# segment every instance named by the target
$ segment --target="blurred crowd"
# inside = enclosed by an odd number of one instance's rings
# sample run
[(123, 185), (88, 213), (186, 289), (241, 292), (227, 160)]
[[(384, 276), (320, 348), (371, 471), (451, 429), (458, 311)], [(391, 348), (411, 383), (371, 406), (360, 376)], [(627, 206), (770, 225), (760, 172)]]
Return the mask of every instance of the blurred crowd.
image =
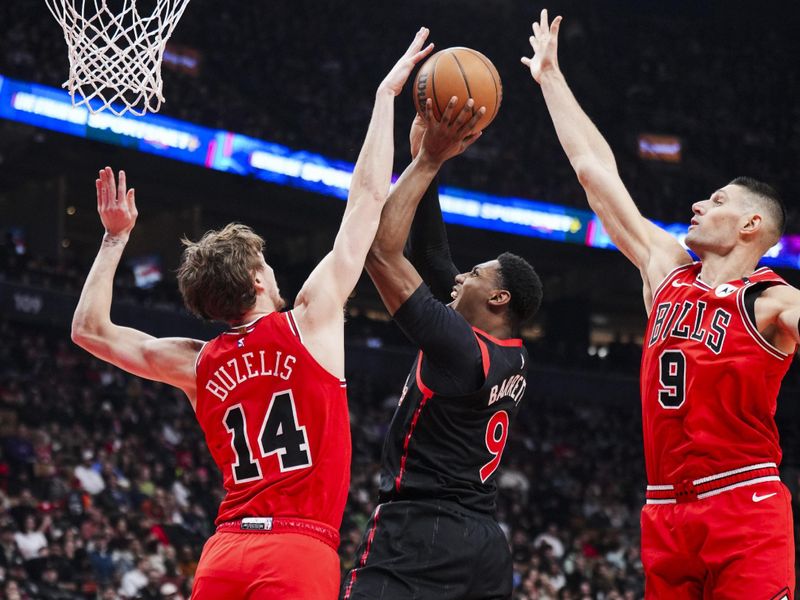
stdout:
[[(177, 389), (132, 377), (93, 358), (71, 344), (66, 326), (18, 321), (0, 318), (0, 594), (1, 599), (92, 600), (188, 598), (203, 542), (210, 535), (221, 494), (221, 477), (210, 457), (189, 404)], [(601, 600), (642, 598), (643, 581), (638, 534), (638, 512), (643, 500), (644, 473), (635, 365), (615, 362), (617, 374), (585, 364), (568, 369), (548, 362), (546, 350), (534, 343), (531, 354), (534, 364), (522, 410), (512, 430), (499, 474), (498, 519), (507, 534), (514, 559), (514, 600)], [(342, 528), (341, 558), (343, 571), (353, 565), (355, 550), (375, 503), (381, 447), (413, 351), (392, 324), (355, 316), (348, 321), (348, 385), (353, 441), (352, 485)], [(786, 481), (796, 483), (800, 453), (795, 437), (784, 437)]]
[[(220, 496), (220, 475), (210, 458), (188, 402), (171, 388), (131, 377), (88, 356), (70, 343), (64, 331), (0, 320), (0, 576), (5, 599), (188, 598), (201, 546), (211, 531)], [(639, 598), (642, 590), (641, 564), (638, 558), (637, 509), (642, 497), (642, 467), (635, 397), (624, 410), (609, 412), (608, 406), (585, 403), (573, 406), (533, 393), (514, 428), (499, 479), (498, 517), (507, 533), (514, 554), (516, 598)], [(354, 451), (353, 481), (342, 532), (342, 569), (352, 566), (355, 549), (377, 496), (376, 479), (382, 442), (403, 378), (385, 377), (375, 369), (348, 370)], [(395, 364), (413, 354), (390, 355), (388, 350), (371, 350), (373, 361)]]
[[(220, 480), (188, 402), (172, 388), (128, 376), (73, 347), (66, 326), (13, 320), (0, 317), (0, 599), (187, 599), (203, 541), (210, 535), (221, 494)], [(439, 2), (355, 3), (296, 1), (270, 3), (190, 3), (174, 39), (200, 53), (198, 74), (165, 70), (166, 114), (353, 161), (368, 121), (373, 88), (421, 23), (430, 27), (439, 48), (466, 44), (487, 53), (504, 79), (505, 96), (498, 120), (470, 153), (446, 168), (447, 184), (583, 207), (585, 201), (558, 144), (536, 86), (519, 64), (535, 9), (523, 3)], [(689, 203), (737, 175), (749, 174), (778, 184), (789, 197), (800, 152), (800, 74), (794, 66), (800, 47), (791, 16), (760, 28), (762, 17), (734, 18), (733, 12), (681, 3), (669, 13), (646, 2), (650, 16), (634, 2), (553, 2), (564, 15), (560, 61), (575, 93), (614, 146), (622, 175), (646, 215), (664, 220), (687, 221)], [(620, 340), (592, 354), (585, 340), (563, 341), (553, 337), (526, 340), (535, 368), (504, 456), (497, 513), (514, 555), (515, 600), (639, 600), (644, 588), (638, 536), (638, 513), (643, 500), (644, 473), (636, 379), (640, 352), (636, 344)], [(342, 568), (352, 567), (355, 549), (374, 505), (381, 446), (412, 352), (392, 323), (369, 319), (354, 305), (348, 327), (348, 379), (354, 451), (351, 492), (342, 528)], [(0, 2), (0, 74), (58, 86), (67, 75), (65, 39), (41, 2)], [(8, 237), (0, 245), (0, 279), (76, 294), (87, 266), (31, 257)], [(123, 267), (114, 298), (165, 311), (182, 312), (172, 283), (142, 291)], [(642, 132), (677, 135), (683, 141), (683, 163), (671, 165), (640, 160), (635, 137)], [(797, 500), (800, 439), (783, 426), (784, 478)], [(800, 373), (794, 367), (784, 387), (800, 388)], [(398, 114), (411, 118), (411, 99), (398, 104)], [(398, 119), (396, 141), (406, 137), (407, 122)]]
[[(504, 82), (504, 101), (497, 120), (471, 152), (447, 167), (447, 184), (583, 207), (586, 201), (559, 146), (539, 92), (518, 58), (531, 51), (526, 40), (538, 7), (524, 3), (490, 3), (466, 0), (455, 8), (448, 2), (363, 3), (298, 1), (264, 4), (191, 3), (173, 35), (174, 42), (197, 53), (199, 60), (195, 74), (164, 67), (166, 103), (161, 112), (199, 123), (234, 131), (347, 160), (354, 160), (370, 114), (374, 88), (421, 24), (429, 26), (438, 48), (463, 44), (481, 50), (496, 63)], [(553, 0), (550, 12), (564, 14), (560, 48), (561, 64), (576, 95), (615, 148), (621, 174), (647, 216), (668, 221), (688, 222), (690, 204), (739, 175), (746, 174), (775, 183), (790, 199), (800, 152), (800, 72), (795, 67), (800, 41), (794, 33), (798, 15), (743, 12), (739, 2), (680, 3), (663, 5), (630, 1), (584, 3), (576, 0)], [(5, 2), (0, 5), (0, 74), (60, 86), (68, 74), (63, 34), (42, 3)], [(636, 152), (639, 133), (675, 135), (682, 140), (682, 164), (676, 165), (641, 160)], [(397, 141), (405, 140), (412, 111), (410, 92), (398, 103)]]

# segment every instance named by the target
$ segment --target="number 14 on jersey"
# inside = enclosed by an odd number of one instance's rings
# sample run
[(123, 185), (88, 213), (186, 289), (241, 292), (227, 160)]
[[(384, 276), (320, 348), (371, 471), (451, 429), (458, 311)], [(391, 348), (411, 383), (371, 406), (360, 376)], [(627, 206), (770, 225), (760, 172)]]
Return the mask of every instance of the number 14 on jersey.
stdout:
[[(295, 401), (291, 389), (273, 394), (257, 434), (257, 443), (258, 457), (264, 459), (276, 453), (280, 472), (286, 472), (309, 467), (312, 463), (305, 426), (298, 423)], [(247, 420), (241, 403), (229, 407), (222, 419), (227, 430), (231, 435), (231, 447), (235, 456), (235, 461), (232, 465), (232, 472), (235, 483), (245, 483), (263, 478), (260, 461), (254, 455), (249, 436)]]

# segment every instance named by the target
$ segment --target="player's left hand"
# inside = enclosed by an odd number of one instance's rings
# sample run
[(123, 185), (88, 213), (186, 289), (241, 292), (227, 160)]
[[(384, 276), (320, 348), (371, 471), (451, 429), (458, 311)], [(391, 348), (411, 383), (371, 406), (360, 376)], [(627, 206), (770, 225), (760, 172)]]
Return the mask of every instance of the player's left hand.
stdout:
[(129, 191), (126, 186), (126, 176), (124, 171), (119, 171), (119, 182), (117, 186), (113, 170), (109, 166), (99, 172), (99, 177), (96, 181), (98, 211), (102, 223), (108, 235), (115, 236), (128, 236), (135, 225), (138, 214), (135, 202), (135, 193), (132, 187)]
[(403, 55), (383, 80), (378, 89), (390, 92), (395, 96), (399, 95), (403, 88), (411, 72), (415, 66), (431, 52), (434, 46), (432, 43), (422, 48), (429, 34), (429, 29), (422, 27), (417, 33), (411, 44)]
[(540, 21), (533, 22), (532, 27), (533, 34), (529, 40), (534, 53), (532, 58), (522, 57), (521, 62), (530, 69), (531, 75), (537, 83), (541, 83), (541, 78), (547, 71), (559, 71), (557, 51), (558, 45), (558, 35), (562, 16), (557, 16), (549, 25), (547, 8), (541, 11)]
[(455, 109), (458, 99), (454, 96), (449, 101), (439, 121), (434, 118), (431, 98), (427, 100), (424, 119), (425, 129), (421, 142), (421, 154), (426, 159), (440, 165), (447, 160), (462, 153), (474, 143), (482, 135), (482, 131), (476, 131), (475, 127), (487, 110), (484, 106), (475, 111), (473, 98), (468, 100), (458, 114), (454, 115)]

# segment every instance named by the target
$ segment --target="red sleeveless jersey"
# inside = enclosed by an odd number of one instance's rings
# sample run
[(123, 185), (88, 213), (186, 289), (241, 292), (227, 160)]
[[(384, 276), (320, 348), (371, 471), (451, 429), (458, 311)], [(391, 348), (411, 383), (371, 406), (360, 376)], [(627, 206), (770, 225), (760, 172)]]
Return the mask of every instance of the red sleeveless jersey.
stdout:
[(290, 312), (269, 314), (250, 324), (223, 333), (206, 344), (200, 352), (196, 368), (197, 384), (196, 416), (204, 432), (209, 450), (222, 473), (226, 495), (219, 508), (216, 524), (245, 517), (294, 517), (315, 520), (339, 529), (348, 492), (351, 455), (351, 444), (345, 383), (320, 366), (303, 344), (301, 334)]
[(760, 268), (750, 276), (711, 288), (698, 278), (702, 263), (697, 262), (674, 269), (655, 292), (644, 343), (641, 367), (641, 387), (645, 456), (648, 481), (652, 484), (669, 484), (698, 478), (760, 463), (780, 463), (781, 451), (774, 418), (780, 385), (793, 357), (770, 345), (760, 334), (745, 309), (745, 291), (757, 284), (782, 285), (786, 282), (768, 268)]

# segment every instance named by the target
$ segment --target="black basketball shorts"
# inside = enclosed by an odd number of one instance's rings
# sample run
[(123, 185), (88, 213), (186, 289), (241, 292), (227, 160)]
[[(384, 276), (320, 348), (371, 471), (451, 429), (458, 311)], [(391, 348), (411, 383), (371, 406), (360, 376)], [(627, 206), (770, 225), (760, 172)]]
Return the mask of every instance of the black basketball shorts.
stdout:
[(512, 597), (512, 562), (508, 543), (502, 530), (493, 518), (464, 509), (450, 501), (395, 501), (379, 505), (373, 513), (356, 555), (354, 568), (344, 577), (340, 596), (342, 600), (504, 600)]

